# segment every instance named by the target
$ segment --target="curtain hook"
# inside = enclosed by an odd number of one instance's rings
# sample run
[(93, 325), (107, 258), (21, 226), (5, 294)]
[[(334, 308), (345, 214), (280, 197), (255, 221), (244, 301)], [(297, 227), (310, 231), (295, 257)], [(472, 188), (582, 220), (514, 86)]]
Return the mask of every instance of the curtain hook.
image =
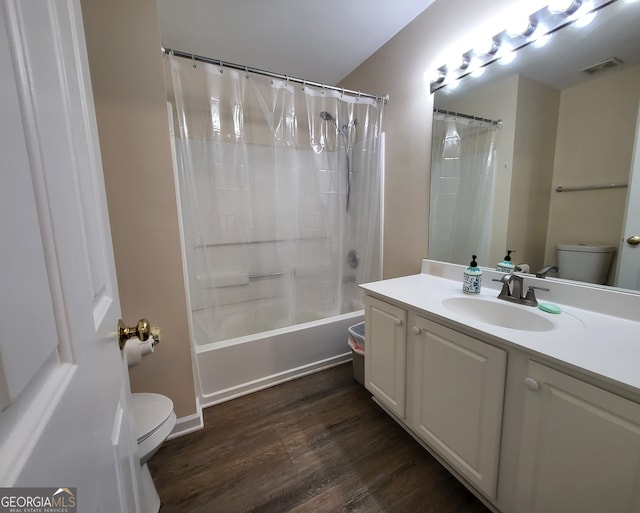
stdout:
[(220, 68), (219, 70), (221, 74), (224, 73), (224, 65), (222, 60), (219, 61)]
[(249, 75), (248, 66), (245, 66), (245, 68), (246, 78), (249, 79)]
[(195, 70), (197, 67), (195, 59), (195, 55), (193, 54), (192, 54), (192, 66)]

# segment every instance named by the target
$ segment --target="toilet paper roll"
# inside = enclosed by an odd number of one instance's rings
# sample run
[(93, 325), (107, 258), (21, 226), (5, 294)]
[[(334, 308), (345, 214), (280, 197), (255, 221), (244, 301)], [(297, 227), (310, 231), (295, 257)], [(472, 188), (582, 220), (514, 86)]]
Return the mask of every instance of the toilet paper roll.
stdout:
[(125, 356), (127, 363), (128, 367), (134, 366), (140, 363), (142, 356), (140, 341), (136, 338), (132, 338), (127, 341), (124, 348)]
[(149, 338), (147, 341), (143, 342), (136, 338), (132, 338), (127, 341), (124, 348), (126, 361), (129, 368), (138, 364), (139, 364), (143, 356), (152, 353), (154, 350), (153, 339)]
[(140, 347), (141, 355), (144, 356), (148, 354), (153, 353), (154, 349), (154, 342), (153, 338), (150, 337), (147, 341), (143, 342), (139, 342)]

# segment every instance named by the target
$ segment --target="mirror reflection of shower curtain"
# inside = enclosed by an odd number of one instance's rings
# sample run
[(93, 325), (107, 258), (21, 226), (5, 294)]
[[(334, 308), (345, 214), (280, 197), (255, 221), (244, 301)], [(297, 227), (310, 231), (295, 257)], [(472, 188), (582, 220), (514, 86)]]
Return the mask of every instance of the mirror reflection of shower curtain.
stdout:
[[(171, 75), (168, 100), (175, 105), (177, 163), (195, 341), (199, 344), (216, 342), (362, 309), (362, 299), (357, 284), (381, 278), (379, 244), (381, 171), (379, 155), (383, 103), (336, 92), (198, 62), (196, 67), (187, 59), (165, 55), (167, 70)], [(346, 158), (349, 151), (351, 182), (350, 208), (346, 211), (347, 192)], [(360, 260), (355, 270), (346, 264), (349, 250), (356, 250)], [(334, 121), (321, 117), (320, 112), (330, 113)]]
[(432, 141), (431, 185), (430, 200), (428, 258), (465, 265), (469, 263), (472, 254), (477, 254), (479, 265), (490, 266), (489, 253), (491, 238), (493, 188), (496, 166), (496, 136), (500, 126), (457, 118), (447, 117), (447, 119), (434, 119)]

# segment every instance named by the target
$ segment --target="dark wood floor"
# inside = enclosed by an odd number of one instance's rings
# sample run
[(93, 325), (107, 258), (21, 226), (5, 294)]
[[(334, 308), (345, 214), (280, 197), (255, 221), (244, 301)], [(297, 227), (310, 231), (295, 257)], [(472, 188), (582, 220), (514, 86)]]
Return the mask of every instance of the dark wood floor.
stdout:
[(248, 512), (272, 513), (297, 512), (435, 513), (488, 512), (486, 508), (370, 399), (370, 394), (354, 380), (351, 364), (346, 364), (204, 410), (205, 426), (203, 430), (165, 443), (149, 464), (162, 501), (161, 513)]

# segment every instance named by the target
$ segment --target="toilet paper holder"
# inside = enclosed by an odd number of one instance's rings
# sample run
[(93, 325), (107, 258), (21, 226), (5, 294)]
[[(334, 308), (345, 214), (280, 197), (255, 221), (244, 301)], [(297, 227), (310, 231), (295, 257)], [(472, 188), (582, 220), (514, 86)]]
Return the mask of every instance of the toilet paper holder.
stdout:
[(151, 327), (147, 319), (140, 319), (137, 323), (135, 327), (127, 327), (123, 321), (119, 318), (118, 323), (118, 341), (120, 350), (123, 350), (128, 339), (132, 338), (136, 336), (139, 340), (145, 342), (150, 336), (153, 340), (152, 345), (154, 346), (160, 342), (161, 329), (158, 327)]

